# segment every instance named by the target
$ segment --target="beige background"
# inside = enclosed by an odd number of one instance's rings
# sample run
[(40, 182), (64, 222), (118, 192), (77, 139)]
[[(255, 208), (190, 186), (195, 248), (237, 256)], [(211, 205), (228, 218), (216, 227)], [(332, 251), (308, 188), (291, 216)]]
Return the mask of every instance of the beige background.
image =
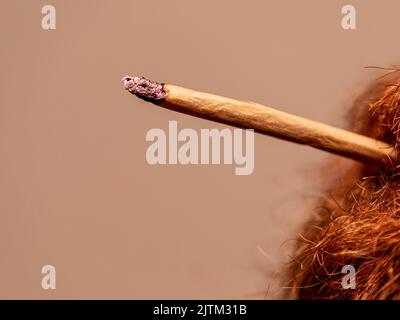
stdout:
[[(387, 65), (398, 62), (399, 48), (397, 44), (400, 6), (399, 1), (310, 1), (211, 1), (121, 1), (51, 1), (57, 10), (57, 28), (54, 32), (41, 30), (41, 7), (50, 2), (2, 0), (0, 4), (0, 165), (0, 298), (121, 298), (125, 299), (226, 298), (273, 298), (279, 296), (277, 277), (282, 270), (297, 232), (308, 214), (316, 187), (312, 172), (330, 156), (320, 151), (257, 135), (255, 143), (255, 173), (251, 176), (234, 176), (234, 166), (149, 166), (145, 160), (145, 133), (152, 128), (167, 128), (168, 120), (177, 120), (180, 128), (224, 128), (217, 124), (153, 107), (123, 92), (120, 79), (126, 74), (143, 75), (152, 79), (266, 104), (289, 112), (343, 127), (344, 110), (353, 93), (377, 72), (362, 68), (368, 65)], [(345, 32), (340, 25), (341, 7), (349, 2), (358, 9), (358, 30)], [(57, 288), (54, 292), (41, 289), (41, 266), (52, 263), (57, 268)]]

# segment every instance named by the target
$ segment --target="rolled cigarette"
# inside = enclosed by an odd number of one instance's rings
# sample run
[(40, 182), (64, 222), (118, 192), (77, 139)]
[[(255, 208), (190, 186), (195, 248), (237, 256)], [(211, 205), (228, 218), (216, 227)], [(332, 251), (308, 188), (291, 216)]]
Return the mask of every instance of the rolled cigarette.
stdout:
[(215, 121), (245, 129), (253, 129), (257, 132), (285, 140), (306, 145), (369, 164), (376, 165), (383, 165), (394, 164), (397, 160), (397, 154), (393, 146), (381, 141), (342, 129), (287, 113), (253, 102), (241, 101), (212, 94), (197, 91), (169, 84), (160, 84), (141, 77), (125, 76), (123, 80), (125, 89), (137, 96), (158, 106), (206, 119)]

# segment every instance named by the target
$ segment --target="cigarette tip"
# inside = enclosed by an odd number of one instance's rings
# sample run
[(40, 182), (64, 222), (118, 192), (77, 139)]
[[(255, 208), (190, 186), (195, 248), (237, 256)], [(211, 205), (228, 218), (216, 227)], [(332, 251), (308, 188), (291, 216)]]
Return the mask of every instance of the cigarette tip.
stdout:
[(160, 100), (166, 97), (166, 92), (164, 89), (164, 85), (147, 79), (143, 77), (135, 77), (126, 75), (122, 79), (124, 88), (130, 92), (138, 97), (143, 99), (152, 101), (153, 100)]

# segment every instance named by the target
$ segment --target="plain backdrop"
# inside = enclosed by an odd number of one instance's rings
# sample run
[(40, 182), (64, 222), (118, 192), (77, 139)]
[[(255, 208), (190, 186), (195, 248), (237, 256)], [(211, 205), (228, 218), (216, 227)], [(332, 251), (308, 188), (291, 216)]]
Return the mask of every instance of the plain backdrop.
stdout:
[[(273, 1), (252, 0), (248, 1), (185, 1), (91, 0), (75, 1), (1, 0), (0, 9), (0, 298), (29, 298), (194, 299), (259, 299), (280, 297), (279, 275), (283, 272), (300, 226), (311, 214), (318, 186), (314, 173), (331, 156), (321, 151), (259, 135), (255, 138), (255, 170), (252, 176), (234, 176), (234, 165), (186, 166), (177, 165), (151, 166), (146, 163), (146, 132), (153, 128), (167, 129), (169, 120), (177, 120), (179, 128), (225, 128), (221, 125), (154, 107), (131, 96), (122, 89), (121, 79), (125, 74), (142, 75), (151, 79), (245, 100), (253, 100), (291, 113), (345, 128), (345, 111), (356, 92), (379, 73), (363, 68), (369, 65), (386, 66), (398, 62), (399, 48), (397, 44), (400, 6), (398, 1), (349, 1), (357, 8), (357, 29), (345, 31), (341, 27), (341, 8), (350, 2), (333, 0)], [(48, 31), (41, 29), (41, 7), (47, 4), (55, 5), (57, 12), (57, 29)], [(43, 290), (41, 268), (48, 264), (55, 265), (57, 273), (57, 290)]]

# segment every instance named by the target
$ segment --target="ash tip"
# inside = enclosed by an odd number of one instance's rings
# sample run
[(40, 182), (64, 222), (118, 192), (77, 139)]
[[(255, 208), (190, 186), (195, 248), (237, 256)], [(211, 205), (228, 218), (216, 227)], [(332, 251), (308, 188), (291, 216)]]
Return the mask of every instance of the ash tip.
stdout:
[(163, 84), (158, 83), (147, 79), (143, 77), (138, 77), (126, 76), (122, 78), (124, 88), (131, 93), (142, 99), (151, 101), (156, 100), (160, 100), (166, 97), (167, 94), (164, 88)]

